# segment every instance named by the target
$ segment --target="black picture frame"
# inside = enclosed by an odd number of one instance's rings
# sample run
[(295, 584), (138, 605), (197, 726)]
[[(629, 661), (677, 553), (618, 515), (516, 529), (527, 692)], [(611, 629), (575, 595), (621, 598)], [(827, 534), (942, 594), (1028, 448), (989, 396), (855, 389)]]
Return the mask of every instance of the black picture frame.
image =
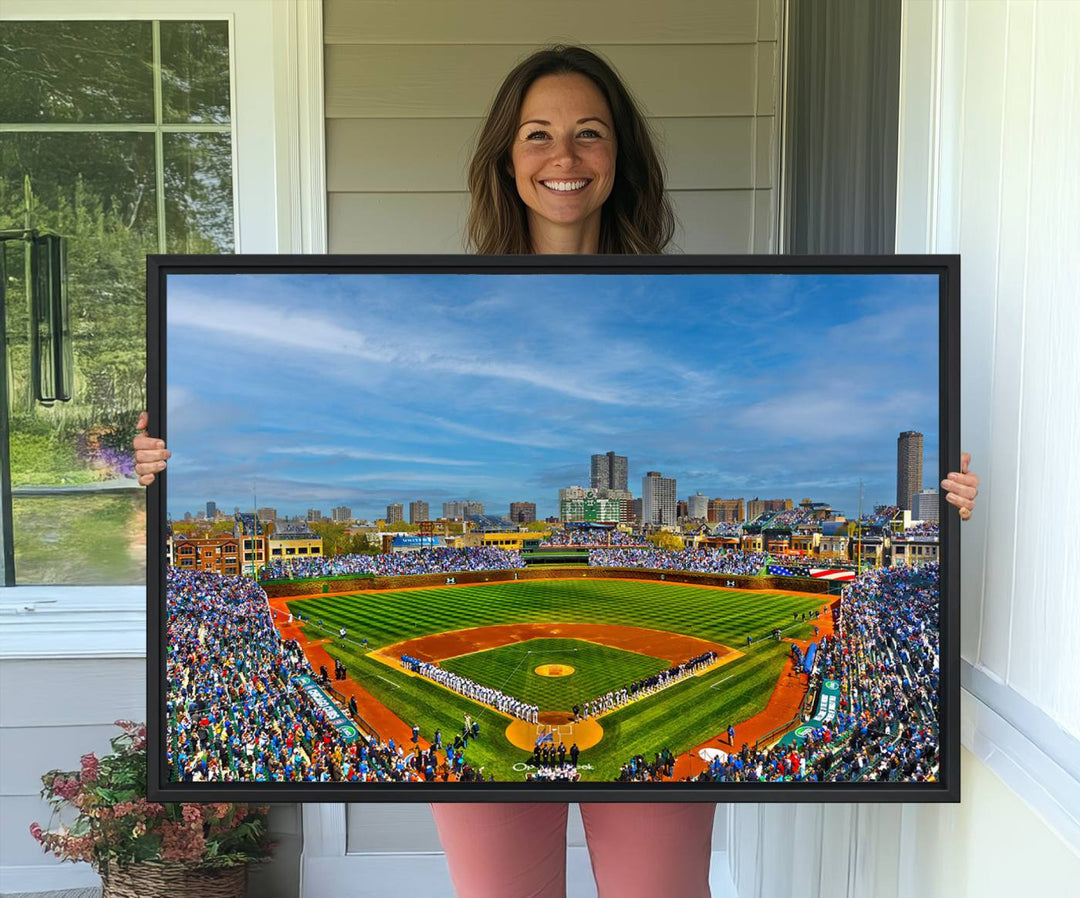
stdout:
[[(940, 527), (940, 775), (933, 783), (584, 783), (572, 786), (549, 784), (399, 784), (170, 782), (167, 778), (163, 736), (166, 683), (165, 606), (167, 473), (162, 473), (147, 491), (147, 622), (148, 796), (155, 801), (341, 802), (526, 801), (622, 802), (675, 801), (775, 802), (954, 802), (960, 801), (960, 523), (954, 509), (942, 500)], [(526, 256), (517, 257), (384, 255), (376, 256), (324, 255), (152, 255), (147, 257), (147, 396), (151, 435), (167, 438), (166, 373), (167, 277), (173, 274), (273, 273), (548, 274), (692, 274), (715, 273), (750, 274), (931, 274), (939, 277), (939, 481), (960, 457), (960, 256), (954, 255), (834, 256)]]

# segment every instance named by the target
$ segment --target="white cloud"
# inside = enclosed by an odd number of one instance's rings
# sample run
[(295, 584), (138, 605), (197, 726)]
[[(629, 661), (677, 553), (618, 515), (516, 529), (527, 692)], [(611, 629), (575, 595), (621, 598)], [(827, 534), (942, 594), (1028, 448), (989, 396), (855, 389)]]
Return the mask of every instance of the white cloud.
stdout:
[(335, 458), (370, 461), (439, 465), (455, 467), (478, 466), (481, 462), (456, 458), (442, 458), (418, 456), (408, 456), (382, 452), (330, 446), (287, 446), (283, 447), (272, 447), (265, 450), (268, 454), (276, 454), (305, 457)]

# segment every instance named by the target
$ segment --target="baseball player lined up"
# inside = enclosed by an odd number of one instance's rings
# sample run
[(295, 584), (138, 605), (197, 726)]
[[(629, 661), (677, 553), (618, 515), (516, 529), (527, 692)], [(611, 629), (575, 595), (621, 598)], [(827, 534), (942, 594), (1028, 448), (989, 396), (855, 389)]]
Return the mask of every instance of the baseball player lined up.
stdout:
[(610, 691), (602, 696), (584, 703), (584, 709), (581, 715), (583, 719), (595, 717), (626, 704), (631, 700), (652, 694), (668, 687), (711, 666), (718, 657), (715, 652), (709, 651), (655, 675), (635, 682), (628, 687)]
[(539, 708), (491, 687), (485, 687), (468, 678), (441, 668), (436, 664), (405, 655), (401, 655), (402, 666), (412, 671), (475, 701), (488, 705), (503, 713), (531, 723), (538, 723)]

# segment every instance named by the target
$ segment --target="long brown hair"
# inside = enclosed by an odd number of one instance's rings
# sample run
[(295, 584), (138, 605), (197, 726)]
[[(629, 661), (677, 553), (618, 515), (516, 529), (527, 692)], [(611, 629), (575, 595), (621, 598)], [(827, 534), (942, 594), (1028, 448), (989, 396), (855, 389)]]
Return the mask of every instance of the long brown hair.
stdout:
[(498, 90), (481, 131), (467, 176), (471, 199), (467, 231), (469, 247), (480, 254), (529, 254), (531, 249), (525, 208), (510, 172), (510, 151), (524, 97), (531, 85), (542, 76), (557, 74), (579, 74), (589, 78), (601, 91), (612, 114), (617, 146), (614, 183), (609, 197), (602, 208), (599, 253), (645, 254), (662, 252), (674, 234), (674, 217), (663, 186), (664, 174), (646, 121), (632, 96), (610, 65), (593, 52), (579, 46), (556, 46), (535, 52), (512, 69)]

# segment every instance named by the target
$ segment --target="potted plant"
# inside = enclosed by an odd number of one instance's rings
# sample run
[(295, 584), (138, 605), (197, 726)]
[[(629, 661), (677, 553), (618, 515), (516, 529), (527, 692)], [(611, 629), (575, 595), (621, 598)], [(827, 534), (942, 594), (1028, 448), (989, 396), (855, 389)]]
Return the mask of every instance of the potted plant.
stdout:
[(99, 758), (92, 753), (82, 756), (79, 772), (50, 771), (42, 776), (42, 797), (53, 807), (53, 823), (59, 815), (70, 820), (49, 831), (34, 822), (29, 831), (45, 850), (64, 860), (90, 862), (103, 879), (103, 898), (244, 898), (248, 863), (268, 860), (274, 847), (268, 840), (267, 808), (234, 803), (157, 803), (146, 800), (147, 757), (145, 725), (117, 720), (122, 733), (110, 740), (114, 752)]

